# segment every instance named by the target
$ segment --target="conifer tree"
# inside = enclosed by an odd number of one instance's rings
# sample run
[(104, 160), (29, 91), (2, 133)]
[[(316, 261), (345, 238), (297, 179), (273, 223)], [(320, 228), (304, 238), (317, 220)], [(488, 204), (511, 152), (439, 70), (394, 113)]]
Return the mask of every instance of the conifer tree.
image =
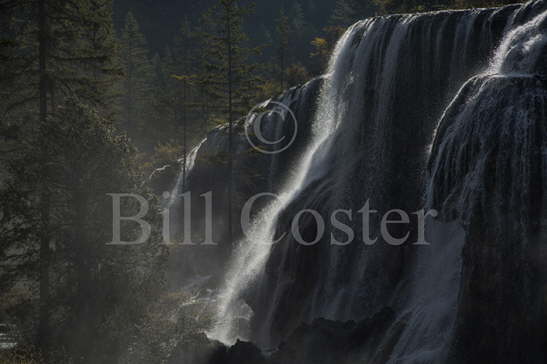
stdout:
[(309, 41), (316, 32), (312, 25), (306, 21), (304, 11), (300, 1), (297, 0), (292, 2), (292, 4), (289, 8), (287, 15), (290, 21), (289, 24), (290, 39), (289, 46), (289, 53), (293, 55), (291, 64), (298, 60), (302, 60), (306, 58), (309, 52)]
[(300, 2), (297, 0), (291, 3), (292, 5), (288, 13), (290, 20), (291, 26), (296, 34), (297, 33), (302, 32), (307, 25), (305, 19), (304, 11), (302, 6)]
[(233, 240), (232, 222), (233, 178), (233, 162), (234, 158), (233, 143), (233, 121), (249, 110), (255, 100), (252, 95), (259, 81), (255, 74), (257, 67), (251, 61), (252, 56), (258, 53), (258, 49), (248, 46), (248, 38), (243, 29), (244, 17), (250, 13), (251, 7), (242, 5), (239, 0), (219, 0), (217, 4), (206, 12), (203, 19), (202, 37), (206, 56), (203, 79), (207, 96), (215, 103), (215, 114), (228, 124), (228, 152), (227, 161), (229, 173), (227, 187), (227, 216), (228, 226), (227, 239), (231, 244)]
[[(77, 140), (71, 135), (66, 139), (59, 138), (67, 124), (63, 123), (69, 114), (63, 113), (67, 100), (75, 100), (84, 108), (90, 108), (105, 116), (110, 113), (110, 91), (118, 71), (115, 64), (111, 4), (111, 0), (83, 0), (76, 2), (57, 0), (31, 0), (9, 3), (9, 13), (4, 13), (8, 22), (1, 43), (2, 68), (1, 89), (10, 91), (8, 97), (1, 99), (2, 119), (18, 123), (18, 128), (14, 129), (8, 124), (6, 130), (17, 130), (18, 149), (13, 158), (6, 163), (14, 168), (8, 168), (8, 193), (13, 196), (21, 196), (26, 203), (25, 209), (1, 190), (2, 206), (10, 217), (16, 234), (2, 234), (8, 244), (3, 250), (21, 243), (27, 244), (18, 266), (29, 268), (20, 273), (38, 279), (39, 317), (37, 341), (45, 357), (45, 362), (49, 361), (50, 345), (55, 344), (51, 322), (54, 306), (59, 304), (59, 290), (52, 278), (52, 270), (61, 257), (57, 249), (54, 255), (51, 246), (66, 241), (67, 235), (61, 233), (69, 220), (59, 218), (62, 214), (77, 215), (85, 220), (86, 214), (71, 213), (68, 205), (59, 211), (57, 196), (66, 196), (66, 189), (59, 188), (61, 183), (71, 187), (75, 186), (66, 179), (58, 180), (59, 174), (55, 167), (55, 158), (59, 155), (58, 150)], [(70, 156), (77, 156), (81, 148), (90, 146), (93, 133), (65, 150)], [(77, 287), (88, 287), (88, 271), (79, 270), (73, 275)], [(63, 274), (62, 267), (78, 255), (70, 254), (62, 257), (61, 266), (56, 265), (56, 277)], [(77, 158), (73, 164), (85, 169), (79, 174), (78, 183), (86, 178), (88, 164)], [(83, 131), (88, 120), (74, 107), (72, 116), (85, 124), (78, 127)], [(70, 306), (70, 311), (77, 317), (87, 305)], [(72, 242), (76, 252), (85, 239), (75, 239)], [(70, 299), (87, 296), (86, 292), (79, 289)], [(75, 173), (76, 168), (69, 168), (70, 173)], [(81, 224), (73, 223), (75, 229)]]
[[(199, 18), (197, 23), (190, 23), (187, 19), (181, 24), (180, 32), (175, 42), (176, 52), (178, 55), (177, 60), (177, 75), (183, 75), (191, 78), (192, 82), (191, 107), (194, 116), (196, 136), (199, 141), (206, 136), (209, 128), (209, 125), (216, 108), (208, 98), (209, 92), (214, 86), (211, 85), (212, 78), (208, 74), (209, 50), (204, 49), (204, 40), (207, 36), (208, 32), (214, 32), (213, 25), (206, 16)], [(187, 60), (182, 62), (178, 61), (181, 58)]]
[(287, 56), (288, 58), (290, 30), (289, 27), (289, 19), (285, 13), (282, 9), (277, 20), (277, 24), (276, 28), (278, 37), (278, 50), (277, 48), (278, 62), (279, 60), (278, 66), (280, 90), (285, 90), (285, 71), (288, 63)]
[(338, 27), (345, 28), (354, 23), (355, 19), (357, 18), (357, 14), (355, 0), (337, 0), (332, 14), (329, 20), (329, 25), (334, 27)]
[[(41, 142), (39, 151), (42, 157), (40, 161), (40, 173), (39, 218), (39, 254), (40, 299), (38, 336), (37, 341), (44, 352), (46, 362), (49, 361), (50, 308), (50, 270), (51, 260), (50, 252), (51, 228), (50, 224), (51, 214), (51, 204), (50, 193), (48, 184), (50, 175), (49, 166), (49, 154), (48, 145), (45, 138)], [(48, 10), (46, 0), (39, 0), (38, 4), (38, 40), (39, 76), (39, 130), (41, 135), (46, 135), (45, 130), (46, 130), (48, 114), (48, 94), (50, 83), (47, 66), (48, 66), (48, 56), (50, 32), (48, 21)]]
[[(177, 123), (182, 131), (182, 139), (184, 159), (185, 159), (189, 148), (190, 131), (194, 130), (196, 125), (189, 125), (192, 120), (199, 126), (208, 115), (202, 115), (205, 111), (203, 105), (209, 104), (207, 100), (200, 96), (202, 85), (198, 80), (198, 75), (200, 71), (200, 45), (198, 37), (199, 33), (186, 17), (180, 27), (175, 43), (175, 48), (173, 54), (173, 63), (171, 67), (171, 83), (174, 79), (174, 89), (177, 96), (176, 100), (178, 109), (181, 111), (180, 119)], [(198, 139), (202, 139), (201, 135)]]
[(120, 62), (123, 72), (123, 77), (121, 82), (120, 99), (120, 124), (136, 141), (141, 146), (150, 148), (154, 143), (147, 138), (147, 132), (151, 126), (147, 123), (150, 119), (150, 108), (152, 100), (150, 96), (152, 72), (152, 66), (148, 56), (148, 52), (146, 42), (144, 36), (140, 31), (137, 21), (130, 11), (126, 17), (125, 24), (120, 41), (119, 54)]
[[(260, 52), (258, 48), (250, 46), (248, 37), (243, 28), (244, 17), (251, 13), (252, 7), (241, 5), (239, 0), (218, 0), (217, 4), (206, 11), (202, 19), (201, 36), (203, 43), (203, 57), (204, 65), (202, 77), (206, 88), (206, 95), (214, 103), (215, 113), (219, 120), (227, 121), (229, 108), (232, 107), (232, 117), (236, 118), (246, 113), (252, 105), (251, 100), (247, 99), (249, 95), (246, 91), (252, 89), (258, 82), (255, 72), (258, 67), (251, 59)], [(231, 94), (231, 102), (228, 101)]]
[[(109, 89), (119, 72), (115, 64), (115, 51), (112, 18), (111, 0), (82, 0), (74, 3), (58, 0), (45, 0), (44, 5), (47, 36), (42, 38), (47, 45), (44, 50), (47, 63), (47, 77), (48, 101), (50, 109), (66, 95), (79, 95), (85, 102), (101, 108), (104, 112), (111, 109), (112, 96), (104, 91)], [(39, 95), (39, 40), (36, 34), (42, 34), (39, 30), (40, 0), (29, 0), (18, 2), (4, 1), (3, 6), (6, 11), (3, 15), (5, 21), (0, 46), (2, 61), (0, 78), (2, 96), (0, 103), (2, 123), (9, 119), (12, 124), (22, 115), (21, 110), (31, 111), (33, 105), (38, 105)], [(23, 128), (35, 127), (38, 118), (34, 118), (35, 123), (24, 122)]]

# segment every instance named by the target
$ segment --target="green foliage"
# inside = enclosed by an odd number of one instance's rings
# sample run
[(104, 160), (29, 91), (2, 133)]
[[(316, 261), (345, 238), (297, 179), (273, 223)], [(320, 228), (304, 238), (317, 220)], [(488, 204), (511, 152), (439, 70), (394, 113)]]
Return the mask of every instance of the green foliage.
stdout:
[(150, 106), (151, 102), (150, 92), (151, 94), (152, 65), (148, 57), (148, 51), (145, 39), (134, 16), (129, 12), (126, 17), (125, 25), (119, 41), (119, 61), (123, 71), (123, 77), (120, 84), (120, 124), (139, 145), (145, 147), (149, 147), (146, 142), (147, 131), (152, 127), (147, 123), (151, 114)]
[(299, 63), (295, 63), (288, 67), (286, 71), (286, 75), (288, 84), (293, 86), (295, 85), (299, 85), (303, 84), (308, 81), (311, 77), (305, 66)]
[(333, 42), (329, 42), (326, 38), (317, 37), (311, 41), (311, 43), (314, 49), (310, 56), (312, 58), (317, 59), (319, 66), (322, 70), (325, 70), (333, 47)]
[(279, 58), (278, 68), (280, 84), (280, 88), (282, 91), (285, 87), (285, 69), (288, 62), (289, 41), (291, 33), (289, 22), (289, 18), (285, 14), (282, 10), (277, 21), (277, 25), (276, 27), (278, 38), (277, 45), (278, 43), (278, 60)]
[(357, 18), (357, 11), (356, 6), (353, 0), (337, 0), (334, 10), (329, 20), (329, 24), (333, 26), (337, 26), (346, 27), (354, 23)]
[[(134, 149), (127, 138), (113, 126), (115, 84), (121, 73), (116, 56), (110, 0), (83, 0), (75, 2), (56, 0), (32, 0), (25, 2), (14, 2), (2, 16), (6, 22), (2, 24), (1, 54), (2, 60), (0, 87), (6, 95), (0, 101), (2, 138), (17, 141), (9, 145), (9, 155), (3, 155), (0, 179), (1, 226), (2, 242), (0, 249), (0, 300), (12, 319), (25, 329), (25, 341), (35, 343), (38, 307), (43, 308), (39, 319), (49, 321), (51, 329), (47, 333), (48, 346), (40, 348), (56, 363), (72, 358), (72, 362), (113, 362), (120, 347), (128, 346), (126, 339), (135, 333), (133, 323), (140, 320), (145, 306), (161, 286), (163, 249), (154, 244), (127, 251), (109, 249), (105, 244), (111, 239), (111, 201), (107, 193), (120, 192), (147, 192), (137, 188), (142, 177), (134, 163)], [(38, 100), (44, 101), (48, 109), (38, 108)], [(35, 11), (40, 4), (46, 4), (41, 12)], [(41, 295), (44, 287), (50, 293), (46, 296)], [(38, 54), (43, 57), (39, 69)]]
[[(200, 37), (203, 43), (204, 54), (202, 58), (203, 62), (203, 67), (200, 79), (204, 88), (204, 95), (211, 105), (213, 118), (228, 120), (229, 96), (229, 89), (232, 89), (232, 105), (235, 118), (245, 114), (255, 102), (254, 92), (259, 84), (258, 72), (259, 66), (251, 61), (253, 56), (260, 52), (259, 48), (250, 46), (248, 37), (243, 29), (244, 18), (252, 11), (252, 7), (241, 5), (239, 0), (219, 0), (214, 6), (207, 10), (203, 16)], [(231, 64), (229, 64), (228, 53), (231, 53)]]
[(302, 57), (307, 62), (308, 53), (306, 51), (310, 46), (307, 38), (313, 33), (308, 23), (305, 21), (303, 8), (298, 1), (295, 1), (286, 14), (285, 10), (281, 10), (279, 15), (276, 19), (276, 31), (274, 41), (274, 46), (276, 51), (275, 78), (279, 80), (279, 87), (276, 91), (277, 94), (288, 88), (294, 86), (303, 82), (302, 78), (295, 77), (295, 71), (301, 71), (301, 76), (305, 75), (309, 78), (308, 72), (302, 61)]
[[(116, 81), (121, 72), (115, 58), (115, 40), (112, 22), (111, 0), (83, 0), (73, 4), (58, 0), (48, 0), (46, 18), (49, 36), (45, 46), (46, 74), (49, 107), (54, 108), (65, 96), (76, 95), (84, 102), (97, 108), (107, 117), (113, 114), (113, 97), (112, 86)], [(39, 80), (38, 59), (39, 45), (37, 39), (37, 9), (38, 0), (30, 0), (25, 2), (15, 2), (4, 14), (3, 38), (0, 42), (0, 57), (4, 60), (0, 67), (1, 81), (0, 114), (0, 129), (18, 126), (23, 134), (35, 126), (39, 94)]]
[[(52, 204), (51, 212), (52, 259), (50, 267), (53, 294), (51, 310), (54, 329), (52, 333), (53, 351), (95, 362), (98, 352), (94, 348), (125, 344), (124, 335), (131, 334), (132, 325), (123, 326), (128, 322), (137, 322), (149, 299), (161, 285), (161, 270), (157, 256), (160, 247), (148, 246), (128, 251), (106, 247), (111, 238), (111, 201), (107, 194), (114, 192), (145, 192), (136, 188), (141, 177), (133, 164), (134, 152), (127, 139), (119, 134), (110, 122), (101, 117), (94, 109), (72, 98), (67, 98), (49, 118), (42, 132), (24, 138), (23, 154), (9, 162), (11, 177), (1, 196), (10, 229), (2, 232), (8, 246), (4, 246), (4, 263), (9, 258), (13, 265), (12, 278), (24, 276), (34, 279), (38, 278), (37, 263), (39, 258), (35, 234), (40, 205), (36, 204), (38, 185), (46, 184)], [(47, 138), (50, 174), (47, 180), (40, 179), (40, 155), (43, 138)], [(13, 196), (24, 197), (20, 204), (14, 203)], [(39, 293), (30, 291), (31, 298)], [(100, 362), (110, 362), (106, 356)], [(123, 303), (123, 313), (118, 311)]]

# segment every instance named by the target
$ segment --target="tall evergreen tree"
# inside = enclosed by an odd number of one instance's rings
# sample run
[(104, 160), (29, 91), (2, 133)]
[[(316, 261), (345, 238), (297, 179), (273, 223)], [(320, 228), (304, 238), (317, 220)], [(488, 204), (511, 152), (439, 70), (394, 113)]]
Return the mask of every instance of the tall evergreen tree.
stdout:
[[(300, 61), (308, 57), (310, 50), (309, 38), (313, 33), (311, 25), (306, 22), (303, 9), (299, 1), (294, 1), (287, 12), (283, 8), (276, 20), (276, 37), (275, 41), (276, 47), (276, 52), (278, 63), (276, 67), (280, 86), (280, 92), (288, 87), (295, 86), (294, 81), (298, 83), (299, 77), (293, 77), (296, 73), (305, 74), (307, 71)], [(290, 71), (291, 77), (288, 76)]]
[(280, 85), (280, 90), (285, 90), (285, 74), (288, 62), (289, 42), (290, 33), (289, 24), (289, 19), (283, 10), (282, 10), (277, 20), (277, 25), (276, 27), (278, 38), (277, 42), (278, 46), (277, 50), (278, 62), (279, 81)]
[[(209, 50), (204, 49), (204, 40), (209, 32), (214, 32), (213, 25), (205, 15), (199, 19), (197, 23), (190, 23), (187, 19), (182, 23), (179, 34), (175, 41), (176, 53), (178, 56), (176, 61), (177, 65), (177, 75), (183, 75), (192, 79), (192, 85), (191, 106), (196, 124), (195, 129), (198, 141), (206, 136), (212, 116), (216, 109), (215, 105), (212, 105), (208, 97), (209, 93), (214, 87), (211, 83), (212, 78), (208, 75), (209, 67)], [(177, 61), (182, 58), (187, 60), (183, 62)]]
[(202, 19), (201, 36), (203, 44), (203, 57), (204, 65), (202, 77), (206, 88), (206, 96), (214, 103), (215, 113), (219, 120), (228, 121), (229, 108), (232, 107), (232, 117), (236, 118), (245, 114), (252, 105), (253, 100), (249, 100), (250, 91), (257, 85), (258, 80), (255, 72), (259, 66), (251, 60), (259, 53), (259, 48), (250, 46), (249, 39), (243, 28), (243, 22), (245, 18), (253, 9), (249, 6), (240, 5), (241, 0), (218, 0), (217, 4), (206, 11)]
[(148, 50), (144, 36), (140, 31), (137, 21), (130, 11), (126, 17), (125, 25), (120, 39), (119, 54), (120, 62), (123, 72), (123, 77), (121, 82), (120, 113), (120, 124), (135, 140), (141, 146), (151, 148), (153, 143), (146, 137), (148, 129), (153, 126), (147, 124), (150, 119), (150, 108), (152, 101), (150, 93), (151, 87), (152, 69), (152, 65), (148, 57)]
[(357, 12), (356, 7), (355, 0), (337, 0), (332, 14), (329, 20), (329, 25), (331, 26), (345, 28), (353, 23), (357, 17)]
[[(45, 360), (49, 362), (50, 308), (50, 245), (51, 235), (50, 218), (51, 214), (50, 197), (50, 192), (48, 187), (49, 173), (49, 146), (46, 141), (46, 138), (42, 138), (40, 145), (40, 153), (42, 157), (40, 177), (41, 182), (40, 187), (39, 205), (40, 211), (39, 237), (40, 241), (39, 246), (40, 258), (39, 256), (40, 268), (40, 314), (38, 333), (38, 343), (44, 352)], [(48, 56), (50, 33), (50, 29), (48, 23), (48, 10), (46, 0), (39, 0), (38, 5), (38, 42), (39, 74), (39, 116), (40, 134), (45, 135), (48, 113), (48, 94), (49, 78), (47, 66), (49, 57)]]
[[(101, 108), (104, 112), (111, 111), (112, 97), (104, 90), (109, 90), (119, 72), (119, 68), (115, 66), (115, 50), (112, 17), (111, 0), (84, 0), (73, 3), (57, 0), (45, 0), (44, 5), (46, 30), (42, 31), (39, 27), (41, 3), (37, 0), (31, 0), (22, 2), (4, 2), (4, 30), (0, 44), (2, 61), (0, 78), (2, 96), (0, 103), (0, 119), (2, 123), (16, 123), (24, 112), (32, 110), (32, 105), (38, 105), (39, 97), (39, 62), (40, 42), (43, 41), (47, 72), (45, 79), (48, 92), (47, 100), (52, 113), (54, 105), (67, 95), (79, 95), (85, 102)], [(20, 122), (19, 127), (26, 129), (36, 127), (37, 116), (32, 123)], [(45, 33), (43, 37), (36, 36)], [(33, 111), (38, 112), (38, 107)]]
[(290, 32), (289, 52), (292, 56), (291, 63), (297, 63), (306, 60), (310, 50), (309, 41), (316, 32), (312, 25), (306, 21), (306, 17), (302, 6), (300, 2), (298, 0), (291, 2), (291, 5), (288, 9), (287, 15), (289, 19), (289, 34)]
[[(203, 123), (207, 122), (206, 108), (203, 106), (209, 103), (205, 98), (201, 97), (203, 85), (199, 82), (198, 75), (200, 71), (200, 59), (201, 45), (199, 41), (199, 33), (186, 17), (181, 25), (180, 30), (176, 39), (173, 59), (171, 80), (175, 80), (175, 91), (177, 95), (177, 100), (181, 114), (181, 119), (178, 123), (182, 130), (183, 148), (184, 160), (186, 157), (189, 147), (190, 132), (197, 128), (199, 130)], [(196, 139), (200, 139), (204, 136), (200, 136)], [(193, 125), (189, 125), (193, 121)]]
[(304, 10), (300, 2), (297, 0), (293, 1), (288, 13), (293, 30), (296, 32), (302, 31), (306, 26)]
[[(76, 329), (86, 327), (79, 318), (90, 317), (90, 303), (84, 300), (95, 299), (88, 290), (95, 278), (90, 274), (96, 267), (89, 259), (99, 251), (89, 244), (89, 237), (96, 232), (84, 226), (96, 218), (103, 210), (90, 213), (83, 210), (92, 206), (91, 199), (105, 198), (104, 194), (82, 194), (82, 189), (98, 186), (107, 186), (114, 179), (107, 177), (102, 181), (89, 179), (112, 171), (127, 172), (124, 165), (108, 167), (104, 164), (93, 172), (92, 163), (113, 161), (113, 148), (104, 154), (112, 138), (104, 136), (104, 124), (95, 122), (95, 114), (110, 115), (111, 92), (114, 79), (119, 72), (115, 62), (110, 0), (83, 0), (76, 2), (57, 0), (30, 0), (10, 3), (6, 27), (1, 46), (2, 67), (1, 90), (10, 90), (10, 96), (1, 99), (2, 123), (6, 120), (17, 122), (17, 152), (6, 163), (9, 167), (1, 173), (6, 173), (7, 187), (1, 186), (2, 206), (10, 220), (12, 229), (2, 230), (3, 242), (0, 258), (4, 259), (8, 253), (16, 267), (26, 268), (19, 273), (37, 280), (38, 286), (39, 318), (36, 338), (47, 362), (59, 362), (47, 356), (64, 345), (54, 339), (60, 333), (52, 326), (59, 326), (59, 312), (69, 312), (72, 317), (67, 320)], [(58, 282), (70, 278), (74, 285), (69, 289), (61, 289)], [(73, 362), (80, 362), (79, 350), (72, 346)], [(60, 205), (69, 196), (78, 203)], [(25, 202), (24, 207), (10, 196), (19, 196)], [(18, 253), (21, 242), (26, 245), (20, 257)], [(70, 275), (66, 271), (68, 266), (76, 267)], [(127, 151), (127, 146), (121, 144), (120, 151)], [(7, 125), (5, 134), (14, 129)], [(118, 190), (110, 184), (109, 192)], [(80, 343), (85, 342), (83, 330)]]
[(206, 61), (203, 77), (207, 95), (215, 104), (218, 117), (228, 123), (229, 143), (227, 161), (229, 173), (227, 187), (228, 192), (227, 217), (228, 224), (227, 240), (231, 243), (233, 239), (232, 215), (233, 165), (234, 154), (233, 145), (233, 121), (246, 113), (255, 101), (253, 95), (258, 82), (255, 74), (257, 67), (251, 61), (252, 56), (258, 53), (258, 49), (248, 46), (248, 38), (243, 29), (243, 22), (246, 15), (252, 10), (250, 6), (243, 6), (239, 0), (218, 0), (217, 4), (208, 10), (204, 16), (202, 37), (204, 41)]

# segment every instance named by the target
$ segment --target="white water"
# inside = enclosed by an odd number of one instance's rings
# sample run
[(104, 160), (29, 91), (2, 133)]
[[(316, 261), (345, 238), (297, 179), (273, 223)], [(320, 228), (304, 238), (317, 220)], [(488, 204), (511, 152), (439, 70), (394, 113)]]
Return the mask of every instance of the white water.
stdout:
[(192, 170), (194, 168), (195, 162), (198, 152), (207, 139), (204, 139), (195, 147), (190, 151), (186, 157), (186, 163), (184, 163), (183, 159), (178, 160), (178, 162), (181, 166), (181, 169), (185, 167), (187, 171), (181, 171), (178, 176), (174, 187), (170, 195), (167, 208), (171, 208), (179, 201), (181, 193), (186, 191), (180, 191), (184, 183), (184, 178), (187, 178), (189, 174)]
[(510, 74), (528, 74), (535, 65), (547, 44), (547, 11), (540, 14), (528, 22), (509, 31), (495, 53), (489, 69), (487, 73)]
[(339, 41), (331, 58), (327, 75), (318, 100), (318, 110), (313, 125), (313, 135), (310, 143), (297, 164), (292, 175), (281, 190), (278, 198), (260, 212), (247, 233), (247, 239), (239, 242), (227, 274), (225, 283), (219, 297), (214, 327), (207, 333), (209, 337), (227, 344), (234, 344), (238, 338), (245, 339), (245, 332), (240, 331), (241, 320), (250, 314), (248, 307), (243, 303), (241, 296), (246, 288), (252, 283), (263, 270), (272, 246), (276, 242), (273, 236), (279, 216), (283, 211), (313, 177), (316, 168), (321, 168), (321, 163), (326, 153), (325, 149), (329, 147), (328, 141), (333, 134), (341, 120), (344, 100), (338, 91), (343, 89), (344, 85), (350, 84), (351, 74), (347, 73), (351, 55), (352, 38), (359, 26), (355, 25), (347, 31)]
[[(440, 361), (452, 334), (456, 317), (462, 265), (462, 250), (466, 240), (464, 230), (457, 221), (449, 224), (429, 220), (427, 226), (427, 241), (431, 242), (431, 246), (418, 248), (414, 272), (409, 281), (411, 286), (410, 297), (397, 321), (405, 323), (405, 328), (393, 351), (388, 364), (434, 363)], [(442, 157), (443, 151), (464, 146), (460, 146), (453, 136), (463, 129), (473, 127), (473, 122), (488, 103), (497, 100), (505, 90), (493, 90), (494, 94), (480, 91), (487, 88), (490, 79), (511, 78), (517, 74), (522, 77), (528, 77), (535, 66), (539, 56), (545, 47), (547, 36), (542, 28), (547, 18), (547, 11), (527, 23), (508, 32), (495, 52), (487, 69), (469, 81), (482, 77), (479, 90), (468, 99), (449, 128), (448, 136), (443, 137), (439, 152), (435, 157), (432, 174), (437, 174), (444, 168), (455, 170), (464, 169), (456, 163), (469, 163), (468, 159), (449, 155)], [(479, 159), (477, 167), (462, 180), (458, 179), (447, 181), (458, 195), (463, 196), (471, 195), (472, 191), (479, 190), (486, 175), (487, 156), (483, 155)], [(521, 118), (515, 118), (515, 114), (500, 112), (496, 120), (500, 127), (521, 123), (526, 131), (528, 120), (525, 114), (519, 114)], [(462, 220), (471, 207), (469, 201), (461, 197), (459, 201), (452, 201), (458, 211)], [(438, 182), (431, 179), (428, 188), (428, 206), (430, 204)], [(446, 110), (442, 121), (450, 110), (459, 106), (458, 102), (464, 86)], [(516, 98), (514, 107), (518, 110), (524, 106)], [(459, 183), (463, 184), (463, 192), (454, 187)], [(457, 164), (445, 165), (446, 159), (452, 160)], [(512, 165), (512, 169), (517, 171), (518, 165)], [(526, 144), (524, 136), (519, 142)], [(500, 200), (509, 198), (500, 195)], [(525, 99), (528, 95), (523, 94), (521, 98)], [(480, 120), (486, 124), (490, 120)], [(519, 156), (513, 156), (515, 160), (519, 160)], [(485, 133), (484, 138), (490, 135)]]
[[(352, 63), (360, 64), (372, 54), (376, 43), (383, 44), (388, 40), (380, 75), (376, 79), (375, 88), (379, 100), (371, 139), (380, 141), (370, 158), (382, 159), (384, 145), (382, 135), (393, 129), (389, 115), (395, 106), (390, 102), (393, 90), (398, 87), (397, 70), (400, 60), (401, 47), (407, 39), (409, 26), (415, 17), (402, 17), (392, 33), (379, 32), (384, 28), (373, 25), (384, 20), (370, 20), (353, 26), (339, 42), (330, 62), (329, 72), (319, 98), (312, 139), (281, 191), (279, 198), (261, 211), (248, 232), (248, 239), (239, 242), (229, 269), (216, 308), (215, 326), (207, 334), (212, 338), (230, 345), (238, 338), (247, 339), (245, 329), (253, 311), (243, 302), (242, 297), (249, 285), (258, 280), (263, 271), (276, 238), (273, 237), (280, 215), (313, 179), (324, 177), (325, 158), (329, 153), (334, 134), (339, 132), (338, 125), (347, 118), (350, 125), (362, 101), (364, 84), (370, 87), (362, 73), (352, 71)], [(464, 240), (463, 231), (455, 225), (430, 222), (428, 226), (428, 241), (432, 242), (432, 247), (420, 247), (416, 257), (416, 269), (411, 278), (410, 293), (399, 318), (408, 323), (395, 348), (391, 363), (431, 362), (437, 359), (449, 337), (455, 316), (461, 265), (461, 251)], [(539, 25), (545, 20), (545, 13), (526, 24), (509, 32), (503, 41), (485, 74), (521, 73), (530, 67), (540, 53), (537, 46), (545, 43), (545, 33)], [(335, 268), (345, 262), (338, 254), (330, 254), (325, 284), (327, 292), (337, 293), (327, 306), (324, 300), (317, 299), (310, 316), (335, 317), (342, 307), (350, 307), (348, 302), (358, 301), (351, 296), (358, 292), (355, 288), (362, 283), (364, 264), (359, 265), (356, 273), (351, 275), (350, 289), (337, 285)], [(459, 61), (469, 41), (473, 26), (479, 19), (475, 12), (458, 24), (450, 68), (466, 68)], [(264, 319), (262, 336), (267, 337), (275, 311), (269, 309)], [(367, 42), (360, 42), (358, 51), (353, 50), (355, 36), (363, 31)], [(339, 143), (336, 148), (355, 152), (353, 144)], [(280, 295), (271, 291), (270, 307), (274, 307)], [(524, 42), (518, 37), (535, 32), (533, 37)], [(460, 72), (447, 73), (454, 84)], [(444, 33), (440, 30), (436, 42), (441, 45)], [(284, 282), (282, 277), (274, 289), (282, 289)], [(267, 338), (253, 337), (253, 341), (267, 342)], [(506, 66), (510, 58), (516, 60), (509, 63), (517, 66)], [(343, 131), (348, 133), (348, 121)], [(441, 26), (446, 27), (447, 20)]]
[(462, 266), (462, 251), (465, 241), (465, 233), (462, 227), (457, 223), (448, 224), (428, 219), (427, 225), (426, 238), (431, 245), (417, 247), (416, 267), (410, 279), (411, 284), (410, 297), (407, 305), (408, 309), (403, 311), (398, 320), (406, 322), (406, 327), (395, 348), (388, 364), (405, 363), (430, 363), (438, 359), (443, 350), (453, 328)]

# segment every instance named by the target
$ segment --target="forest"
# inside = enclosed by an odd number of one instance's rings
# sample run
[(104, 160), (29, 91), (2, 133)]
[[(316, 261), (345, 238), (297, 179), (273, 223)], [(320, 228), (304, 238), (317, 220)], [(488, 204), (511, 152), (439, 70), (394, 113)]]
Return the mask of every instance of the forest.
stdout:
[[(269, 100), (282, 100), (314, 80), (321, 80), (328, 71), (339, 40), (357, 20), (394, 14), (497, 7), (515, 3), (510, 0), (248, 0), (166, 1), (122, 0), (0, 0), (0, 364), (202, 363), (184, 356), (190, 346), (213, 346), (204, 335), (214, 323), (215, 313), (203, 298), (222, 285), (218, 270), (226, 269), (236, 241), (243, 235), (236, 227), (247, 186), (265, 183), (269, 172), (240, 146), (241, 126), (254, 106)], [(179, 177), (184, 191), (189, 186), (221, 186), (226, 196), (213, 213), (225, 222), (214, 226), (221, 253), (208, 250), (195, 254), (167, 245), (161, 227), (166, 198)], [(146, 243), (133, 246), (112, 246), (113, 194), (143, 195), (151, 209), (147, 219), (154, 228)], [(186, 262), (211, 258), (201, 269), (211, 269), (215, 277), (198, 293), (183, 275), (192, 275)], [(210, 363), (268, 363), (251, 348), (242, 348), (248, 361), (231, 358)], [(140, 235), (140, 226), (122, 221), (123, 239), (128, 241)], [(125, 199), (121, 207), (126, 216), (137, 215), (141, 206), (133, 199)], [(199, 157), (200, 142), (217, 152), (214, 156)], [(208, 179), (191, 170), (209, 163)], [(284, 173), (295, 167), (288, 159), (279, 159)], [(208, 145), (219, 133), (227, 136), (215, 147)], [(288, 327), (300, 316), (287, 313)], [(405, 193), (394, 187), (388, 192), (394, 195)], [(284, 335), (285, 326), (275, 332)]]

